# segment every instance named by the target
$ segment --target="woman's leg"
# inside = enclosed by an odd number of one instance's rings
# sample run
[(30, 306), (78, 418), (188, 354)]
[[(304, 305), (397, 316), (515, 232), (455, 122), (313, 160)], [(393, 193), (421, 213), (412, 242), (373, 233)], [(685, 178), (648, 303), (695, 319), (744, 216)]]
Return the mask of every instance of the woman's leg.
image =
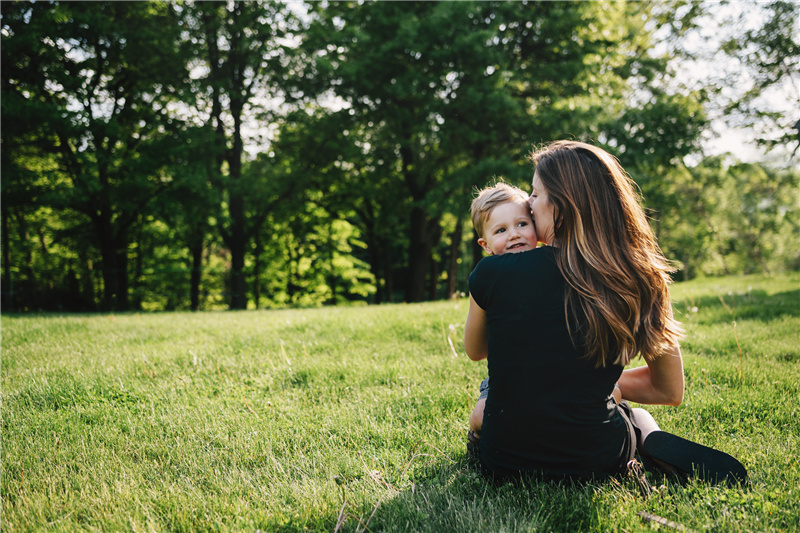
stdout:
[[(637, 425), (641, 431), (640, 440), (637, 444), (637, 448), (640, 454), (645, 454), (644, 449), (644, 443), (647, 437), (652, 433), (661, 430), (654, 418), (649, 412), (642, 408), (632, 408)], [(653, 457), (650, 457), (661, 469), (669, 474), (676, 474), (675, 468), (668, 464)]]
[[(669, 474), (686, 475), (698, 475), (701, 479), (711, 482), (720, 482), (725, 481), (730, 484), (747, 482), (747, 473), (745, 467), (733, 457), (725, 453), (662, 431), (650, 413), (640, 408), (633, 408), (634, 415), (641, 432), (641, 441), (637, 445), (640, 454), (648, 456), (664, 471)], [(644, 445), (650, 435), (654, 435), (648, 446)]]
[(660, 428), (654, 418), (649, 412), (642, 408), (632, 408), (636, 423), (641, 431), (640, 442), (637, 442), (637, 447), (641, 450), (644, 442), (649, 434), (655, 431), (659, 431)]

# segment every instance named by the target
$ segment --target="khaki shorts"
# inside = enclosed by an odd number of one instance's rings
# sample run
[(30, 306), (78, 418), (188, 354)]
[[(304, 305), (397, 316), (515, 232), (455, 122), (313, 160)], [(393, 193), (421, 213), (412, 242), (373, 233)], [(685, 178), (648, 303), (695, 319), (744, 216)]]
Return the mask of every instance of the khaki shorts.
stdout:
[(489, 386), (489, 379), (488, 377), (481, 381), (479, 392), (479, 400), (488, 398)]

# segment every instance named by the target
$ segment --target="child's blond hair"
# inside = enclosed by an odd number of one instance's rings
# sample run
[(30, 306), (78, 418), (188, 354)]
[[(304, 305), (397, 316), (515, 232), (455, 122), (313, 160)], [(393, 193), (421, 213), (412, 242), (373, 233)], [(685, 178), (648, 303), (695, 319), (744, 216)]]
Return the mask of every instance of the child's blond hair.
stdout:
[(503, 182), (499, 182), (494, 185), (487, 187), (481, 190), (473, 201), (471, 207), (471, 217), (474, 229), (480, 237), (484, 237), (484, 227), (495, 207), (510, 201), (527, 203), (529, 195), (517, 187), (509, 185)]

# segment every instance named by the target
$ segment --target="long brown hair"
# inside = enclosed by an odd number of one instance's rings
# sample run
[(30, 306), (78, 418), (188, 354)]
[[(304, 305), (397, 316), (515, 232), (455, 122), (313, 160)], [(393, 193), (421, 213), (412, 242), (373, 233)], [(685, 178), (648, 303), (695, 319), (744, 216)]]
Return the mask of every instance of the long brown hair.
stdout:
[(557, 264), (568, 285), (565, 303), (565, 313), (570, 325), (569, 314), (578, 324), (578, 336), (571, 331), (574, 340), (580, 337), (587, 356), (600, 367), (610, 363), (625, 365), (639, 353), (649, 361), (660, 355), (666, 348), (677, 344), (682, 332), (680, 324), (673, 318), (668, 290), (669, 274), (675, 270), (662, 254), (642, 208), (637, 187), (615, 158), (600, 148), (582, 142), (558, 141), (530, 154), (538, 176), (554, 207), (554, 242)]

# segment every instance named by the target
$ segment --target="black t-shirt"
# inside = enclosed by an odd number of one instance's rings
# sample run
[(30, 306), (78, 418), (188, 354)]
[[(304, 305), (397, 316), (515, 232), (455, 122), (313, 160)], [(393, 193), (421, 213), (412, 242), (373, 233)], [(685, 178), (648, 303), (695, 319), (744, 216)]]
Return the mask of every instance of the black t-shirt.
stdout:
[(617, 411), (611, 392), (623, 369), (619, 364), (597, 369), (580, 351), (581, 342), (573, 343), (568, 331), (564, 305), (566, 283), (555, 263), (555, 250), (550, 246), (525, 252), (483, 258), (469, 277), (470, 292), (477, 304), (486, 312), (488, 327), (488, 365), (490, 384), (481, 433), (481, 458), (484, 466), (500, 475), (513, 475), (519, 472), (536, 472), (559, 475), (582, 475), (617, 472), (628, 434), (625, 422)]

